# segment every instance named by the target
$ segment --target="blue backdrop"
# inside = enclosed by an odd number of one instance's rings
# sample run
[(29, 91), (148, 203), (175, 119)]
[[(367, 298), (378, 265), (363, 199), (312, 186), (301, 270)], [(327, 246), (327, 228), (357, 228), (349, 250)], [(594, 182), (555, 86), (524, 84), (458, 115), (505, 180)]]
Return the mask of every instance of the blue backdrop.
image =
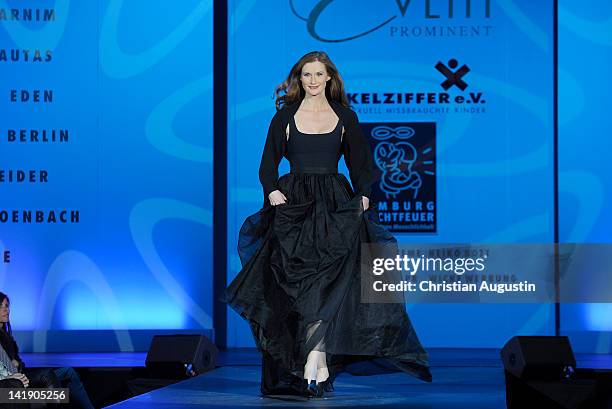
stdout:
[[(609, 137), (610, 117), (607, 101), (610, 88), (602, 74), (612, 71), (612, 3), (596, 1), (580, 2), (573, 0), (559, 0), (559, 141), (560, 234), (562, 242), (583, 243), (611, 243), (612, 214), (609, 209), (612, 198), (612, 185), (609, 154), (612, 150), (612, 142)], [(612, 304), (570, 304), (561, 306), (561, 332), (568, 334), (575, 349), (607, 353), (612, 350)]]
[[(11, 296), (13, 328), (32, 332), (35, 349), (46, 350), (45, 330), (186, 329), (199, 330), (212, 328), (212, 0), (154, 1), (0, 0), (0, 170), (5, 170), (5, 181), (0, 183), (0, 212), (31, 210), (79, 210), (79, 222), (67, 224), (0, 222), (0, 251), (10, 251), (11, 263), (0, 263), (0, 289)], [(464, 1), (233, 0), (229, 2), (228, 143), (228, 281), (241, 269), (236, 250), (237, 233), (245, 217), (262, 207), (257, 169), (269, 121), (274, 113), (273, 87), (284, 79), (293, 63), (304, 53), (318, 49), (327, 51), (340, 69), (361, 121), (373, 123), (435, 122), (437, 233), (397, 234), (399, 242), (551, 242), (553, 238), (553, 0), (471, 0), (469, 11)], [(595, 1), (559, 0), (559, 173), (561, 241), (572, 242), (609, 242), (610, 213), (606, 209), (612, 190), (605, 153), (609, 151), (605, 73), (611, 70), (611, 5)], [(515, 334), (552, 334), (555, 326), (552, 305), (468, 305), (407, 305), (424, 346), (498, 347)], [(563, 305), (561, 329), (571, 335), (576, 350), (610, 351), (610, 305)], [(477, 102), (432, 103), (393, 99), (385, 104), (374, 101), (385, 94), (441, 94), (459, 97), (481, 96)], [(468, 67), (465, 89), (441, 87), (445, 77), (435, 66), (440, 62), (450, 68), (452, 59)], [(228, 346), (253, 346), (248, 326), (229, 310)], [(30, 135), (32, 131), (68, 131), (67, 143), (11, 142), (10, 133)], [(49, 176), (46, 183), (7, 183), (8, 170), (45, 170)], [(51, 21), (27, 21), (26, 9), (53, 10)], [(52, 101), (20, 101), (24, 89), (31, 98), (35, 90), (52, 92)], [(116, 335), (121, 350), (134, 347), (129, 335)]]
[[(212, 328), (212, 252), (212, 1), (182, 1), (177, 3), (141, 1), (56, 1), (0, 1), (0, 10), (16, 9), (21, 17), (23, 9), (55, 10), (51, 21), (1, 20), (0, 43), (10, 58), (0, 63), (3, 82), (0, 101), (2, 115), (0, 149), (2, 169), (42, 169), (48, 172), (48, 183), (0, 183), (0, 210), (78, 209), (80, 222), (69, 224), (0, 223), (0, 248), (11, 251), (11, 264), (0, 264), (0, 288), (11, 296), (13, 328), (20, 330), (195, 329)], [(68, 130), (68, 143), (9, 143), (10, 130), (23, 130), (30, 136), (30, 130)], [(10, 90), (52, 89), (54, 99), (49, 103), (12, 102), (8, 97)], [(35, 50), (52, 53), (50, 62), (33, 61)], [(44, 350), (46, 337), (34, 332), (34, 349)], [(130, 335), (119, 337), (119, 348), (130, 350), (133, 345)], [(30, 50), (30, 59), (26, 60), (23, 53), (11, 61), (11, 50)]]
[[(268, 124), (274, 112), (272, 87), (283, 80), (294, 62), (307, 51), (322, 49), (328, 52), (344, 77), (347, 92), (358, 94), (354, 106), (362, 122), (435, 122), (437, 130), (437, 234), (396, 234), (400, 242), (442, 243), (465, 242), (551, 242), (553, 238), (553, 1), (472, 1), (468, 11), (465, 2), (454, 2), (454, 8), (448, 9), (452, 2), (400, 1), (325, 1), (236, 1), (230, 2), (230, 196), (230, 280), (241, 267), (234, 252), (237, 233), (244, 218), (261, 207), (260, 189), (256, 171)], [(409, 311), (423, 343), (428, 346), (499, 347), (514, 334), (551, 334), (554, 330), (553, 310), (551, 305), (443, 305), (410, 305)], [(435, 67), (438, 62), (449, 65), (452, 58), (471, 69), (463, 78), (467, 84), (465, 91), (453, 86), (448, 92), (451, 97), (481, 95), (483, 103), (374, 103), (375, 94), (394, 93), (440, 93), (445, 78)], [(236, 314), (231, 312), (228, 331), (228, 343), (233, 346), (252, 346), (249, 329)]]

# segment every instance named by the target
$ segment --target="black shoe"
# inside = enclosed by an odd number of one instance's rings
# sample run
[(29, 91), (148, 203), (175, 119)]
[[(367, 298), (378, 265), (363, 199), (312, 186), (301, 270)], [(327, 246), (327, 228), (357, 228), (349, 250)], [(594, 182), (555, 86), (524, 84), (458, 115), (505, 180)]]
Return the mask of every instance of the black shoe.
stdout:
[(313, 380), (309, 382), (311, 383), (307, 383), (309, 381), (305, 380), (304, 381), (305, 384), (306, 382), (306, 396), (310, 398), (320, 398), (324, 397), (324, 387), (323, 383), (316, 383), (316, 380)]
[(329, 378), (324, 381), (320, 383), (322, 385), (324, 392), (332, 393), (334, 390), (333, 384), (330, 378)]

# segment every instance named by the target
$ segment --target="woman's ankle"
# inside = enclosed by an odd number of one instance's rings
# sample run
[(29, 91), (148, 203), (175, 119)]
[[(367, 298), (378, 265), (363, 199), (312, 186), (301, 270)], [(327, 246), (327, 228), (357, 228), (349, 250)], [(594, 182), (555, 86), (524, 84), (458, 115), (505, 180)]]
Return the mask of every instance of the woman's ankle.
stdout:
[(304, 367), (304, 374), (303, 378), (307, 380), (309, 383), (313, 380), (316, 380), (318, 375), (318, 371), (315, 363), (307, 363)]

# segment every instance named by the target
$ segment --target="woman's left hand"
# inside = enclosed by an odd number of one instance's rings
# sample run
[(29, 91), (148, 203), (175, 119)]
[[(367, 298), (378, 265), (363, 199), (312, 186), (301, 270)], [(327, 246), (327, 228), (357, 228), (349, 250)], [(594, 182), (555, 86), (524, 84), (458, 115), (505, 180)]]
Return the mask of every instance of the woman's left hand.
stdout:
[(368, 209), (369, 207), (369, 198), (365, 196), (362, 196), (362, 202), (364, 211)]

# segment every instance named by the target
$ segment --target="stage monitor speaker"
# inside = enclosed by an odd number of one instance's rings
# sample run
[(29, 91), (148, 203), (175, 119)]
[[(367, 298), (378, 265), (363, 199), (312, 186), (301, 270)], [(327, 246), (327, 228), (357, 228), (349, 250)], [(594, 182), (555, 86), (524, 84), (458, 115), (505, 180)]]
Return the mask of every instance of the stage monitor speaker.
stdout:
[(149, 371), (151, 376), (164, 379), (182, 379), (201, 374), (210, 370), (215, 367), (218, 355), (218, 349), (205, 335), (190, 335), (178, 334), (176, 335), (157, 335), (153, 337), (146, 359), (146, 366)]
[(508, 409), (536, 408), (541, 409), (593, 409), (601, 406), (594, 406), (597, 390), (597, 382), (592, 379), (578, 379), (575, 375), (576, 361), (568, 338), (564, 336), (516, 336), (509, 340), (501, 351), (501, 355), (505, 371), (506, 391), (506, 404)]
[(572, 371), (576, 366), (576, 361), (569, 340), (566, 336), (515, 336), (509, 340), (501, 350), (501, 356), (505, 370), (509, 372), (518, 378), (525, 380), (534, 379), (540, 380), (551, 379), (562, 379), (568, 371)]

